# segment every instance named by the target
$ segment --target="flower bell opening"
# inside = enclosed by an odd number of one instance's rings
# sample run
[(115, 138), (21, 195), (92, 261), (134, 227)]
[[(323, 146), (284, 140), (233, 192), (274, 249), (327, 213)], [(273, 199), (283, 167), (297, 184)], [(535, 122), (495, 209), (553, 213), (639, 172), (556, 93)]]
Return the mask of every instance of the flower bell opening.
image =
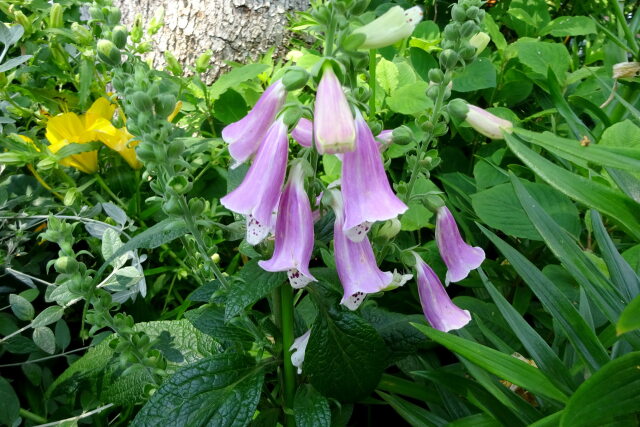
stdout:
[(423, 13), (421, 8), (417, 6), (404, 10), (399, 6), (394, 6), (385, 13), (373, 21), (366, 25), (355, 30), (353, 34), (361, 34), (365, 36), (365, 40), (359, 47), (359, 49), (376, 49), (392, 45), (399, 41), (409, 37), (423, 17)]

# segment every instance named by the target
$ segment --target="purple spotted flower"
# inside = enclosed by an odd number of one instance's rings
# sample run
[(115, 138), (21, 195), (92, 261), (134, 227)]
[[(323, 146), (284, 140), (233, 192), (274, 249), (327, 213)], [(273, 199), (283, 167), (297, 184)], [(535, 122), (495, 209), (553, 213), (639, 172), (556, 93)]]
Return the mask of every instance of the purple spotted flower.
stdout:
[(340, 82), (329, 64), (325, 64), (321, 80), (318, 86), (314, 112), (313, 129), (317, 151), (321, 154), (331, 154), (348, 152), (354, 150), (355, 136), (355, 126), (351, 110), (342, 88)]
[(367, 294), (381, 291), (389, 286), (393, 280), (393, 274), (389, 272), (383, 272), (378, 268), (371, 244), (365, 235), (361, 241), (355, 242), (348, 238), (343, 229), (344, 220), (342, 199), (339, 191), (330, 189), (336, 218), (334, 225), (334, 250), (337, 272), (344, 290), (344, 295), (340, 303), (352, 310), (357, 309)]
[(478, 247), (473, 247), (464, 242), (461, 236), (454, 218), (447, 206), (439, 207), (437, 214), (435, 237), (440, 254), (448, 269), (445, 281), (447, 285), (451, 282), (457, 282), (462, 280), (467, 277), (470, 271), (479, 267), (485, 259), (485, 254), (482, 248)]
[(311, 120), (305, 118), (301, 118), (298, 122), (295, 128), (292, 130), (291, 135), (296, 142), (305, 147), (311, 147), (313, 142), (313, 125)]
[(353, 152), (344, 153), (343, 157), (341, 186), (343, 191), (345, 218), (344, 225), (344, 231), (354, 243), (362, 240), (370, 228), (373, 222), (389, 220), (405, 212), (408, 208), (393, 192), (385, 172), (378, 144), (375, 140), (369, 127), (361, 114), (357, 111), (356, 120), (356, 127), (357, 131), (356, 148)]
[(288, 150), (288, 130), (282, 119), (278, 119), (270, 126), (242, 183), (234, 190), (221, 199), (221, 203), (231, 211), (245, 215), (247, 219), (247, 243), (254, 245), (262, 241), (270, 233), (272, 226), (272, 215), (277, 206), (285, 176)]
[(461, 309), (452, 302), (440, 280), (433, 270), (424, 262), (420, 256), (414, 253), (416, 261), (418, 292), (425, 317), (432, 327), (441, 331), (446, 332), (464, 327), (472, 319), (469, 311)]
[(314, 237), (313, 219), (309, 200), (304, 188), (302, 167), (299, 163), (292, 167), (288, 181), (284, 191), (280, 198), (275, 229), (275, 247), (272, 259), (259, 262), (260, 267), (269, 272), (287, 271), (290, 283), (293, 288), (302, 288), (315, 279), (309, 271), (309, 263), (313, 249)]
[(229, 151), (235, 162), (234, 167), (244, 162), (256, 153), (267, 131), (273, 122), (278, 112), (284, 104), (286, 96), (286, 91), (284, 86), (279, 79), (267, 88), (253, 108), (244, 118), (225, 127), (222, 131), (222, 139), (229, 144)]

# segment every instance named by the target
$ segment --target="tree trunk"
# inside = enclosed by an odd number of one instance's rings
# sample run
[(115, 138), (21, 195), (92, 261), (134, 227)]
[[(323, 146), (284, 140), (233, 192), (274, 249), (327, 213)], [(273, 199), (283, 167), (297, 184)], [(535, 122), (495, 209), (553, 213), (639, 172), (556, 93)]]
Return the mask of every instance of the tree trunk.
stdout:
[(155, 66), (164, 66), (163, 53), (168, 50), (184, 65), (193, 65), (195, 60), (200, 54), (209, 49), (213, 51), (211, 69), (207, 74), (207, 80), (211, 83), (225, 68), (224, 61), (235, 61), (242, 62), (256, 59), (270, 48), (275, 47), (274, 55), (281, 55), (290, 36), (285, 28), (287, 21), (287, 13), (303, 10), (309, 8), (309, 0), (116, 0), (116, 4), (122, 10), (122, 22), (130, 28), (137, 13), (142, 14), (143, 22), (147, 23), (162, 6), (165, 11), (165, 24), (153, 38), (154, 48), (150, 55)]

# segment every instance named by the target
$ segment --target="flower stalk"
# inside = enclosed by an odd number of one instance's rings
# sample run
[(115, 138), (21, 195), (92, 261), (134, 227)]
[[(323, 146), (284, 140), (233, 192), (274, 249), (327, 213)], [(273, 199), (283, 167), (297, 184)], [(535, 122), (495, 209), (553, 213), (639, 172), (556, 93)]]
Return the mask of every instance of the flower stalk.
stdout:
[[(291, 347), (294, 341), (294, 317), (293, 288), (287, 284), (285, 284), (280, 287), (281, 304), (280, 308), (281, 320), (280, 324), (282, 333), (283, 361), (283, 373), (284, 383), (283, 387), (284, 407), (293, 411), (296, 383), (296, 368), (293, 366), (291, 358)], [(285, 426), (295, 427), (295, 420), (293, 415), (285, 413)]]

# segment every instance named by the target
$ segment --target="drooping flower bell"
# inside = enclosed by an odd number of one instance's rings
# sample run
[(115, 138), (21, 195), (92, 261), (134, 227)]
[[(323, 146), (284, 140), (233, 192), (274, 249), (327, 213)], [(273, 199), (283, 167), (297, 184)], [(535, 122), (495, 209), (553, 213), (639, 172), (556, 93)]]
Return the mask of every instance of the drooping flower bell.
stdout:
[(357, 111), (356, 118), (356, 150), (343, 154), (342, 175), (341, 183), (344, 201), (344, 213), (345, 217), (344, 230), (352, 241), (358, 242), (365, 237), (373, 222), (389, 220), (405, 212), (408, 208), (393, 192), (385, 172), (378, 144), (375, 140), (369, 127), (361, 114)]
[(302, 146), (305, 147), (311, 147), (313, 142), (313, 124), (310, 120), (305, 118), (301, 118), (291, 133), (292, 138)]
[(433, 270), (424, 262), (420, 256), (414, 253), (416, 261), (418, 291), (424, 315), (432, 327), (441, 331), (446, 332), (453, 330), (460, 329), (470, 322), (471, 318), (469, 311), (461, 309), (452, 302), (440, 280)]
[(383, 272), (378, 268), (371, 244), (365, 234), (362, 240), (355, 242), (348, 238), (344, 231), (344, 218), (342, 198), (340, 192), (336, 190), (331, 190), (332, 203), (336, 218), (334, 225), (334, 253), (337, 272), (344, 290), (344, 295), (340, 303), (352, 310), (357, 309), (367, 294), (379, 292), (388, 287), (393, 282), (393, 274), (389, 272)]
[(310, 336), (312, 330), (308, 330), (305, 334), (295, 339), (293, 343), (290, 348), (291, 354), (291, 359), (292, 365), (297, 368), (297, 373), (300, 374), (302, 373), (302, 366), (304, 361), (306, 350)]
[(289, 178), (279, 202), (278, 213), (275, 228), (275, 244), (273, 256), (270, 260), (259, 261), (260, 267), (269, 272), (287, 271), (290, 284), (294, 288), (302, 288), (315, 279), (309, 271), (309, 264), (313, 250), (314, 238), (313, 220), (310, 203), (304, 188), (302, 164), (298, 163), (292, 167)]
[(471, 271), (479, 267), (485, 259), (485, 254), (482, 248), (478, 247), (473, 247), (464, 242), (461, 236), (454, 218), (449, 209), (445, 206), (441, 206), (437, 212), (435, 237), (437, 245), (442, 258), (448, 269), (445, 281), (447, 285), (452, 282), (457, 282), (466, 278)]
[(463, 100), (459, 99), (455, 99), (450, 101), (447, 108), (450, 114), (461, 121), (465, 121), (474, 129), (478, 132), (492, 139), (504, 139), (503, 132), (511, 133), (513, 129), (513, 123), (507, 120), (500, 118), (489, 112), (479, 107), (467, 103)]
[(327, 63), (323, 68), (323, 74), (317, 90), (317, 94), (315, 102), (313, 128), (316, 147), (319, 154), (332, 154), (348, 152), (354, 150), (355, 138), (355, 126), (351, 110), (340, 83), (331, 66)]
[(389, 46), (397, 42), (410, 36), (417, 25), (423, 19), (423, 13), (421, 8), (417, 6), (404, 10), (399, 6), (394, 6), (385, 13), (373, 21), (366, 25), (355, 30), (353, 34), (361, 34), (365, 36), (364, 42), (359, 47), (359, 49), (375, 49)]
[(249, 113), (242, 119), (226, 126), (222, 131), (222, 137), (225, 142), (229, 144), (229, 152), (236, 163), (231, 167), (236, 167), (247, 160), (257, 152), (264, 137), (284, 103), (286, 98), (286, 90), (280, 79), (269, 86)]
[(272, 215), (278, 203), (286, 171), (288, 147), (288, 128), (281, 117), (270, 126), (242, 183), (234, 190), (219, 200), (223, 205), (230, 210), (247, 216), (247, 243), (254, 245), (259, 243), (270, 233), (272, 226)]

